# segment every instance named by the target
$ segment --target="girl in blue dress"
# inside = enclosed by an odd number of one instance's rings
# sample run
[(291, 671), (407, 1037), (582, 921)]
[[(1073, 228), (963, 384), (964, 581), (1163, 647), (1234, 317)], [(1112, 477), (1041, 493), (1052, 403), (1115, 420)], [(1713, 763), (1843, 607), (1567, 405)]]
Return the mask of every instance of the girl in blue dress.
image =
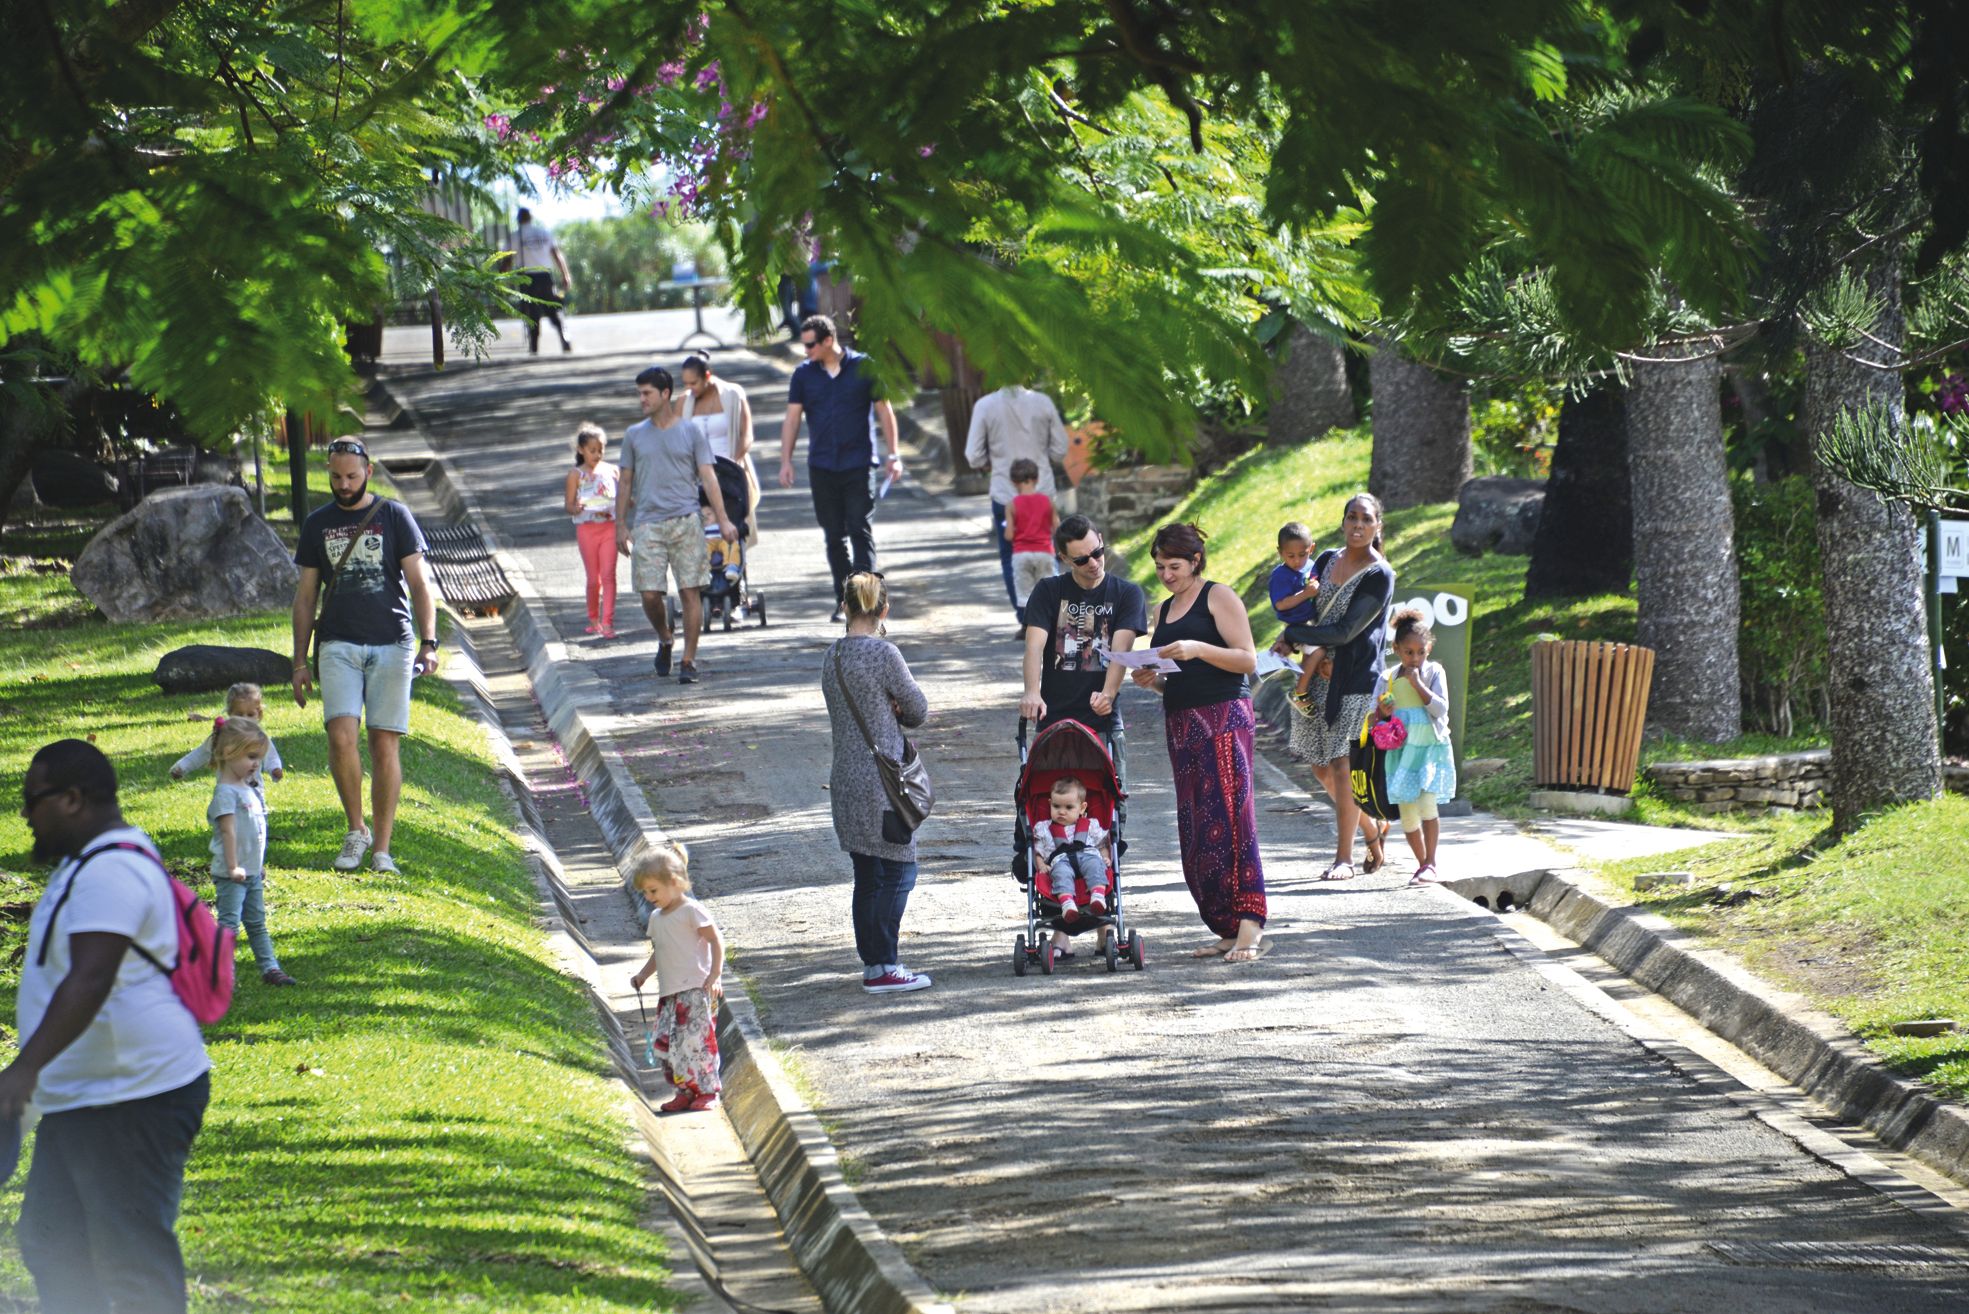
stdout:
[(1389, 800), (1399, 806), (1402, 828), (1420, 866), (1410, 884), (1437, 882), (1436, 856), (1439, 834), (1438, 799), (1455, 797), (1456, 779), (1448, 717), (1450, 709), (1446, 673), (1441, 665), (1428, 659), (1434, 639), (1422, 612), (1411, 608), (1398, 611), (1392, 619), (1392, 648), (1400, 664), (1383, 672), (1377, 692), (1379, 719), (1400, 719), (1407, 734), (1404, 743), (1389, 754), (1386, 773)]

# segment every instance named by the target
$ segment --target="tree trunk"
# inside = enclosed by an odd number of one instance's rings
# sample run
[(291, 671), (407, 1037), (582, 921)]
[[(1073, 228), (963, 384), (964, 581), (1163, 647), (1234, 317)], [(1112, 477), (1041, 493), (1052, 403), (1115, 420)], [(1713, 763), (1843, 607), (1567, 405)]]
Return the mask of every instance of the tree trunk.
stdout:
[[(1867, 812), (1889, 804), (1935, 796), (1942, 784), (1916, 517), (1909, 509), (1852, 484), (1813, 461), (1830, 679), (1831, 796), (1835, 827), (1843, 832), (1856, 827)], [(1898, 435), (1902, 425), (1903, 383), (1898, 371), (1877, 368), (1815, 343), (1808, 343), (1806, 387), (1801, 419), (1808, 434), (1821, 434), (1843, 411), (1884, 406)], [(1884, 306), (1871, 332), (1885, 343), (1899, 345), (1904, 332), (1896, 250), (1866, 273), (1869, 288)], [(1863, 341), (1852, 354), (1879, 361), (1888, 357), (1888, 349)]]
[(1472, 473), (1469, 385), (1406, 358), (1394, 344), (1383, 341), (1370, 359), (1373, 437), (1369, 489), (1388, 510), (1453, 500)]
[(1562, 405), (1550, 474), (1526, 576), (1526, 597), (1579, 597), (1628, 591), (1634, 570), (1633, 523), (1627, 444), (1626, 390), (1616, 379), (1601, 380), (1585, 396), (1569, 396)]
[(1719, 361), (1713, 357), (1678, 363), (1635, 362), (1626, 403), (1639, 642), (1657, 652), (1648, 719), (1679, 738), (1710, 742), (1730, 740), (1741, 734), (1741, 696), (1737, 641), (1740, 599), (1733, 538), (1733, 511), (1722, 432)]
[(1333, 428), (1351, 426), (1357, 420), (1342, 347), (1337, 342), (1294, 322), (1272, 374), (1267, 438), (1275, 445), (1315, 440)]

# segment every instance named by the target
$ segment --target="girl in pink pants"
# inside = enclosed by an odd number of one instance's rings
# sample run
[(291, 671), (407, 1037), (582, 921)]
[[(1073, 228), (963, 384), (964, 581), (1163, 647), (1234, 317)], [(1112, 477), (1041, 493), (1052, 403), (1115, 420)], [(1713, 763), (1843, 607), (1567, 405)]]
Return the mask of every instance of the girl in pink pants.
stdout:
[(616, 586), (615, 506), (619, 475), (618, 466), (603, 460), (607, 435), (598, 425), (583, 423), (576, 435), (577, 466), (567, 476), (564, 491), (565, 509), (574, 521), (578, 545), (586, 574), (587, 634), (615, 637), (613, 622)]

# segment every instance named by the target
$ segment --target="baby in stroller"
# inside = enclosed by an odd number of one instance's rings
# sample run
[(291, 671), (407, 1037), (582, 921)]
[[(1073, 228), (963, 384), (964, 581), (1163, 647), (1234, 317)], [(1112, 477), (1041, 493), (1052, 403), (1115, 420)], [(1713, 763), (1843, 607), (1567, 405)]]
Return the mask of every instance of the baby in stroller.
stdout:
[(1108, 867), (1110, 859), (1109, 832), (1088, 814), (1086, 789), (1079, 779), (1067, 776), (1056, 781), (1050, 794), (1051, 820), (1039, 826), (1038, 848), (1050, 871), (1052, 889), (1059, 894), (1060, 915), (1065, 918), (1077, 917), (1076, 878), (1085, 883), (1089, 912), (1103, 916), (1108, 910)]
[(1071, 957), (1071, 937), (1093, 932), (1097, 951), (1111, 972), (1124, 960), (1139, 970), (1144, 966), (1142, 936), (1127, 925), (1119, 865), (1126, 852), (1119, 806), (1125, 796), (1105, 742), (1086, 725), (1065, 718), (1038, 731), (1028, 747), (1026, 721), (1018, 726), (1021, 769), (1015, 792), (1022, 859), (1013, 872), (1025, 889), (1025, 930), (1015, 938), (1013, 969), (1021, 977), (1034, 962), (1049, 975), (1059, 960)]

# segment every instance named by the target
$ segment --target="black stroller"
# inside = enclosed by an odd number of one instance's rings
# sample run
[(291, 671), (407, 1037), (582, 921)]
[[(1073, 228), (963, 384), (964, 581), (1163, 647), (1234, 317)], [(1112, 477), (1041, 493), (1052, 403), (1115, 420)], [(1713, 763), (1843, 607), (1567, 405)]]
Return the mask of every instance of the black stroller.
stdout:
[[(745, 542), (749, 532), (752, 512), (749, 481), (744, 466), (726, 457), (714, 457), (714, 466), (725, 507), (738, 529), (737, 541), (726, 541), (715, 525), (706, 527), (710, 565), (710, 583), (703, 595), (703, 621), (706, 628), (719, 619), (726, 632), (752, 618), (763, 628), (767, 625), (766, 597), (750, 589)], [(669, 603), (673, 633), (677, 632), (681, 624), (680, 603), (673, 597)], [(700, 506), (709, 506), (709, 499), (700, 488)]]
[[(1094, 731), (1077, 721), (1062, 720), (1043, 728), (1027, 743), (1027, 721), (1021, 718), (1018, 730), (1021, 768), (1014, 796), (1023, 860), (1020, 878), (1026, 889), (1026, 930), (1015, 938), (1014, 975), (1023, 976), (1035, 961), (1044, 975), (1053, 973), (1057, 960), (1049, 932), (1062, 931), (1071, 936), (1100, 931), (1105, 966), (1113, 972), (1124, 959), (1139, 971), (1145, 966), (1143, 937), (1126, 927), (1120, 861), (1123, 852), (1121, 804), (1124, 798), (1108, 747)], [(1053, 787), (1064, 776), (1078, 780), (1086, 793), (1087, 815), (1111, 834), (1109, 911), (1098, 915), (1087, 908), (1088, 892), (1083, 881), (1076, 879), (1075, 898), (1079, 908), (1073, 916), (1063, 918), (1049, 867), (1041, 853), (1041, 827), (1049, 821)]]

